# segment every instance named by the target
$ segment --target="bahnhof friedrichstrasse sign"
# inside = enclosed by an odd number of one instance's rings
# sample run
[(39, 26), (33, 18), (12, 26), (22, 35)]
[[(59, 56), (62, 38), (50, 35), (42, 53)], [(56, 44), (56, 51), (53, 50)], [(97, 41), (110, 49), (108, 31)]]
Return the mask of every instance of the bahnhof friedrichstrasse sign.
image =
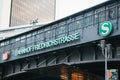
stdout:
[(28, 47), (17, 50), (16, 49), (15, 55), (20, 55), (32, 52), (42, 49), (54, 46), (66, 43), (73, 41), (74, 41), (80, 38), (80, 34), (78, 33), (74, 33), (76, 34), (72, 34), (67, 36), (61, 37), (57, 39), (46, 42), (37, 44), (38, 45), (32, 45)]

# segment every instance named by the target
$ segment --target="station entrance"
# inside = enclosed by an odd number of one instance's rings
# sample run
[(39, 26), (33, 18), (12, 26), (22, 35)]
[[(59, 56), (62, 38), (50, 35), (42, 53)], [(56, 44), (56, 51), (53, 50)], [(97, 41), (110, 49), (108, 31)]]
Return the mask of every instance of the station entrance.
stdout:
[[(59, 65), (46, 67), (34, 69), (29, 69), (23, 72), (16, 74), (10, 75), (3, 80), (105, 80), (104, 75), (105, 77), (104, 62), (100, 62), (98, 63), (87, 63), (71, 65), (61, 64)], [(120, 80), (118, 79), (119, 77), (118, 73), (114, 72), (113, 74), (111, 71), (112, 75), (107, 76), (110, 77), (108, 76), (112, 77), (107, 80)], [(113, 67), (116, 68), (114, 66), (118, 66), (116, 65), (115, 65), (111, 67)], [(115, 61), (114, 63), (116, 63)], [(110, 66), (112, 65), (108, 65)]]
[[(8, 76), (8, 79), (7, 76), (5, 80), (104, 80), (104, 72), (103, 68), (104, 68), (103, 64), (97, 64), (96, 67), (98, 68), (95, 68), (97, 69), (91, 68), (95, 66), (94, 64), (90, 66), (86, 65), (86, 64), (81, 64), (84, 66), (79, 65), (72, 65), (60, 64), (62, 65), (53, 66), (49, 67), (41, 68), (26, 70), (26, 71), (22, 73), (23, 72), (16, 74), (15, 74)], [(84, 69), (88, 67), (89, 67), (88, 69)], [(84, 65), (85, 65), (87, 66), (85, 67)]]

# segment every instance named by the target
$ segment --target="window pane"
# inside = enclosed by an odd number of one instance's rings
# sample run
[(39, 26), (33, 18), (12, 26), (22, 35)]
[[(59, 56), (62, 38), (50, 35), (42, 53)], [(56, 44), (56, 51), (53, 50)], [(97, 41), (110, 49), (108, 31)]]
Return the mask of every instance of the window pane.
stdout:
[(36, 36), (36, 41), (40, 40), (40, 37), (38, 33)]
[(22, 38), (20, 39), (25, 39), (25, 35), (24, 35), (20, 37)]
[(0, 50), (1, 53), (3, 53), (5, 48), (3, 47), (1, 47)]
[(66, 23), (67, 22), (63, 21), (59, 23), (59, 26), (65, 25)]
[(40, 33), (42, 34), (39, 34), (39, 40), (44, 40), (44, 33)]
[(30, 37), (31, 35), (31, 33), (27, 34), (27, 37)]
[(85, 26), (89, 26), (91, 22), (90, 19), (92, 17), (88, 16), (86, 17), (85, 17), (84, 21), (85, 25), (84, 23)]
[(45, 34), (45, 41), (49, 41), (52, 36), (52, 35), (51, 31), (46, 31)]
[(118, 7), (118, 15), (120, 18), (120, 4)]
[(27, 44), (30, 44), (32, 42), (31, 37), (29, 38), (27, 38)]
[(95, 14), (94, 17), (94, 24), (98, 24), (98, 14)]
[(117, 8), (116, 7), (117, 4), (115, 3), (113, 4), (111, 4), (106, 7), (107, 9), (107, 16), (106, 16), (108, 20), (110, 20), (116, 18), (116, 14), (117, 16), (116, 12)]
[(3, 41), (1, 44), (1, 46), (4, 46), (5, 45)]
[(74, 28), (75, 22), (73, 22), (69, 24), (69, 31), (75, 30), (75, 26)]
[(101, 11), (99, 14), (99, 22), (101, 22), (105, 21), (105, 11)]
[(56, 34), (58, 35), (66, 32), (66, 28), (67, 27), (64, 26), (56, 28)]
[(22, 39), (20, 44), (20, 48), (22, 46), (25, 46), (26, 42), (26, 39)]
[(10, 42), (10, 43), (14, 43), (15, 41), (15, 39), (11, 39)]
[(112, 8), (108, 10), (108, 19), (112, 19), (116, 18), (116, 8)]
[(59, 34), (61, 35), (57, 35), (56, 38), (56, 39), (59, 38), (66, 36), (66, 34)]
[(15, 41), (14, 45), (16, 48), (20, 46), (20, 41), (16, 42)]
[(33, 36), (37, 34), (36, 30), (34, 33), (33, 31)]
[(19, 37), (15, 39), (15, 41), (19, 41), (20, 39), (20, 37)]

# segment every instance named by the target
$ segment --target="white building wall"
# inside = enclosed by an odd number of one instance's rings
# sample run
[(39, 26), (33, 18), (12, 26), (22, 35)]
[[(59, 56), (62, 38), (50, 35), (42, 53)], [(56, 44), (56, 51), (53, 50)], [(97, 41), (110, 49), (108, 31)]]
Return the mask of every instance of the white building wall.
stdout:
[(9, 23), (10, 15), (11, 1), (12, 0), (0, 0), (0, 29), (5, 29), (9, 27)]

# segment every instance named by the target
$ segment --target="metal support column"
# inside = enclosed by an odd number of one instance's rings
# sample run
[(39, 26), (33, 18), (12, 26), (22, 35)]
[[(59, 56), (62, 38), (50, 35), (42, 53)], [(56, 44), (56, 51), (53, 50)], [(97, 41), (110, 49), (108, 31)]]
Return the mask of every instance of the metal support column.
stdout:
[(106, 44), (106, 41), (105, 40), (101, 40), (99, 46), (100, 46), (102, 50), (102, 54), (104, 55), (105, 59), (105, 80), (108, 80), (108, 69), (107, 66), (108, 68), (107, 64), (108, 58), (109, 58), (111, 53), (112, 53), (112, 49), (111, 44)]
[(104, 54), (105, 58), (105, 80), (108, 80), (108, 75), (107, 62), (108, 59), (107, 54), (107, 48), (105, 48), (105, 56)]

